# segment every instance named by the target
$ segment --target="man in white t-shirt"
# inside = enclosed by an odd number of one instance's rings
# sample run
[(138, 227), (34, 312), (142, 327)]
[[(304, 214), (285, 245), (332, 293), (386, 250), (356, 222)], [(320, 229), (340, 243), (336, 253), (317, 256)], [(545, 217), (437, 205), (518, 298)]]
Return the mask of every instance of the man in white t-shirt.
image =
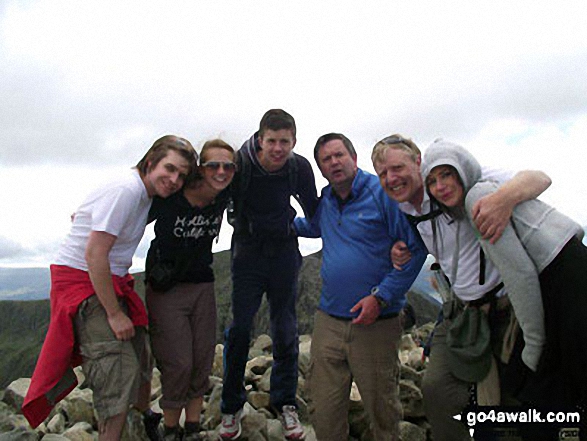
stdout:
[(119, 440), (129, 407), (133, 403), (141, 410), (148, 409), (150, 376), (149, 361), (150, 357), (144, 328), (148, 324), (144, 305), (133, 288), (132, 276), (128, 273), (134, 253), (143, 235), (153, 196), (167, 197), (181, 188), (186, 177), (196, 167), (197, 155), (191, 144), (185, 139), (169, 135), (156, 141), (136, 167), (126, 177), (107, 184), (92, 192), (75, 212), (70, 232), (60, 248), (55, 263), (51, 268), (51, 323), (23, 407), (23, 413), (34, 428), (44, 420), (56, 402), (65, 397), (76, 385), (70, 366), (79, 364), (79, 354), (90, 387), (93, 391), (94, 406), (98, 414), (99, 440)]
[[(411, 218), (429, 251), (436, 259), (446, 274), (456, 295), (465, 301), (479, 300), (488, 292), (495, 291), (498, 298), (506, 292), (500, 287), (501, 277), (489, 259), (484, 261), (483, 271), (480, 270), (480, 246), (473, 229), (469, 224), (453, 222), (450, 218), (443, 216), (431, 206), (420, 172), (421, 154), (414, 142), (399, 135), (391, 135), (378, 142), (373, 148), (372, 160), (381, 185), (389, 197), (400, 203), (400, 209)], [(460, 413), (468, 403), (470, 383), (461, 380), (452, 375), (444, 357), (444, 333), (438, 328), (434, 335), (430, 360), (423, 383), (424, 401), (427, 416), (432, 426), (432, 432), (435, 440), (470, 440), (465, 426), (451, 417)], [(535, 198), (550, 186), (551, 180), (541, 171), (521, 171), (514, 176), (509, 172), (484, 168), (482, 172), (484, 178), (503, 183), (498, 191), (478, 201), (473, 210), (474, 220), (483, 237), (493, 243), (499, 239), (511, 217), (514, 207), (520, 202)], [(392, 251), (392, 260), (398, 269), (410, 259), (410, 254), (403, 243), (397, 242)], [(432, 222), (425, 222), (435, 217), (434, 228)]]

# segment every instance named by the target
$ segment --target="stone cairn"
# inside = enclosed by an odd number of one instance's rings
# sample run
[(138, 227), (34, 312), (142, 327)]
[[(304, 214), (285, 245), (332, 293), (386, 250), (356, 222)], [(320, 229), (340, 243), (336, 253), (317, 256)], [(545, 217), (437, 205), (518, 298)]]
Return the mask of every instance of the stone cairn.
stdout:
[[(0, 393), (0, 441), (30, 441), (42, 439), (46, 441), (93, 441), (98, 439), (96, 417), (92, 402), (92, 391), (84, 386), (84, 376), (81, 368), (75, 368), (80, 385), (55, 407), (45, 422), (33, 431), (20, 411), (31, 379), (23, 378), (13, 381), (6, 390)], [(243, 431), (240, 439), (244, 441), (284, 441), (281, 424), (269, 407), (270, 376), (273, 362), (271, 351), (272, 343), (269, 336), (261, 335), (254, 342), (250, 350), (245, 376), (247, 396), (242, 423)], [(425, 441), (429, 439), (429, 427), (424, 414), (422, 395), (420, 388), (426, 362), (423, 358), (422, 343), (426, 342), (433, 325), (428, 324), (403, 334), (399, 352), (401, 367), (399, 392), (405, 418), (400, 423), (401, 441)], [(211, 388), (205, 400), (201, 423), (206, 431), (201, 433), (204, 439), (219, 440), (218, 430), (221, 419), (220, 402), (222, 388), (223, 366), (222, 360), (223, 346), (219, 344), (216, 348), (216, 352), (211, 379)], [(316, 436), (308, 418), (307, 398), (308, 392), (305, 387), (305, 376), (309, 368), (311, 336), (300, 336), (298, 397), (299, 416), (306, 429), (306, 441), (316, 441)], [(350, 405), (349, 418), (350, 434), (349, 441), (369, 441), (373, 439), (357, 387), (354, 383), (349, 397)], [(133, 410), (129, 414), (122, 441), (147, 441), (140, 414)], [(159, 411), (158, 401), (161, 395), (160, 373), (155, 369), (152, 384), (152, 409)]]

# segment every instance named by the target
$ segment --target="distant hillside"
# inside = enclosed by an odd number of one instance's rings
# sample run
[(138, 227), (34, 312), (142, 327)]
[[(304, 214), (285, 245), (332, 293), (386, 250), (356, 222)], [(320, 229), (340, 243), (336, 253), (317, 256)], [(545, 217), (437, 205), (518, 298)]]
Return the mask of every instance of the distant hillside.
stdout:
[[(0, 301), (0, 389), (4, 388), (13, 380), (22, 377), (31, 377), (49, 322), (49, 299), (36, 301)], [(303, 258), (303, 264), (300, 276), (297, 309), (300, 335), (312, 333), (314, 315), (321, 289), (320, 269), (321, 261), (321, 251)], [(232, 286), (230, 274), (230, 252), (215, 253), (213, 265), (216, 277), (216, 291), (218, 314), (217, 341), (222, 343), (222, 333), (231, 321), (230, 297)], [(421, 289), (431, 291), (427, 282), (428, 272), (425, 268), (419, 277), (418, 288), (414, 283), (414, 291), (407, 296), (417, 312), (419, 324), (435, 320), (439, 304), (427, 294), (422, 295), (418, 293)], [(254, 336), (269, 332), (269, 316), (267, 303), (264, 299), (254, 326)], [(144, 297), (143, 273), (135, 274), (137, 292)], [(17, 272), (16, 276), (23, 276), (27, 272)]]
[(45, 299), (49, 297), (50, 281), (49, 268), (6, 268), (0, 267), (0, 300), (34, 300)]
[(12, 380), (32, 374), (38, 355), (48, 327), (50, 313), (49, 300), (39, 300), (35, 301), (0, 301), (0, 389), (5, 388)]

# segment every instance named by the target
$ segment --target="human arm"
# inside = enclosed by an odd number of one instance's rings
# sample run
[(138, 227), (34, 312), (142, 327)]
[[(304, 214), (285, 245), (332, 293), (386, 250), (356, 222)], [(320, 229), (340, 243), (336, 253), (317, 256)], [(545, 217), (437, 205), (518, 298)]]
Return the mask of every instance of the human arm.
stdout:
[(320, 218), (320, 203), (314, 210), (313, 214), (311, 218), (307, 217), (296, 217), (293, 222), (294, 228), (298, 236), (302, 237), (313, 238), (317, 238), (321, 237)]
[(546, 174), (541, 171), (526, 170), (518, 173), (510, 180), (504, 183), (497, 191), (486, 196), (478, 200), (469, 211), (477, 228), (482, 235), (483, 239), (489, 240), (491, 244), (495, 244), (499, 240), (511, 217), (515, 206), (524, 201), (536, 198), (550, 186), (551, 180)]
[(381, 307), (374, 295), (368, 295), (355, 304), (351, 310), (351, 314), (357, 311), (360, 311), (359, 315), (351, 321), (355, 324), (369, 325), (375, 322), (380, 314), (381, 310)]
[(88, 272), (98, 299), (106, 311), (109, 325), (118, 340), (129, 340), (133, 337), (135, 332), (133, 323), (121, 309), (114, 289), (108, 256), (117, 237), (102, 231), (91, 231), (86, 248), (85, 257), (88, 264)]
[[(544, 314), (538, 271), (516, 233), (510, 222), (508, 222), (503, 232), (502, 239), (493, 244), (485, 239), (480, 239), (480, 243), (487, 256), (499, 271), (505, 286), (516, 317), (522, 330), (525, 344), (522, 354), (523, 361), (532, 370), (536, 370), (545, 341)], [(466, 206), (469, 213), (477, 200), (490, 194), (497, 189), (494, 184), (486, 182), (475, 185), (468, 193), (466, 199)], [(470, 218), (473, 228), (476, 227)]]
[(352, 308), (351, 312), (361, 311), (353, 323), (369, 324), (377, 318), (387, 305), (391, 305), (393, 310), (397, 310), (402, 307), (405, 301), (405, 294), (409, 289), (418, 275), (427, 255), (426, 249), (419, 236), (414, 230), (396, 204), (387, 199), (383, 205), (387, 214), (387, 233), (393, 244), (400, 240), (410, 249), (412, 257), (405, 265), (402, 271), (398, 271), (390, 263), (388, 271), (378, 285), (373, 287), (376, 294), (372, 294), (363, 298)]
[(411, 254), (409, 249), (405, 243), (401, 240), (396, 242), (393, 246), (391, 250), (391, 259), (393, 266), (396, 270), (401, 271), (403, 267), (411, 258)]
[(134, 336), (134, 325), (127, 315), (121, 309), (114, 289), (108, 256), (110, 251), (116, 240), (116, 236), (102, 231), (92, 231), (89, 237), (85, 252), (86, 261), (88, 265), (88, 272), (96, 294), (100, 302), (106, 311), (108, 322), (117, 339), (122, 340), (128, 340)]
[(298, 162), (298, 175), (296, 192), (298, 196), (298, 200), (304, 212), (306, 218), (313, 218), (319, 204), (319, 197), (318, 199), (314, 174), (311, 166), (308, 160), (299, 155), (295, 155)]

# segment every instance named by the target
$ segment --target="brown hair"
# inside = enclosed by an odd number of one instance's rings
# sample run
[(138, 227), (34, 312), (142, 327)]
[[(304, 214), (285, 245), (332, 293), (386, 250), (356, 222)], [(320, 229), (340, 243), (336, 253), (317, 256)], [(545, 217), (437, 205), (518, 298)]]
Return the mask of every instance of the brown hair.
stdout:
[(190, 142), (183, 138), (173, 135), (166, 135), (155, 141), (155, 142), (143, 157), (137, 164), (136, 167), (142, 175), (146, 175), (148, 171), (153, 169), (164, 158), (165, 158), (170, 150), (175, 151), (188, 161), (189, 165), (189, 172), (193, 171), (197, 165), (198, 156), (197, 153)]
[(282, 130), (291, 130), (291, 131), (295, 140), (296, 136), (296, 126), (294, 118), (287, 112), (281, 109), (271, 109), (264, 114), (260, 122), (259, 133), (259, 137), (262, 138), (266, 130), (271, 130), (275, 131)]
[[(231, 153), (234, 161), (235, 157), (235, 152), (234, 148), (227, 143), (221, 139), (211, 139), (213, 140), (206, 141), (203, 146), (200, 153), (200, 166), (206, 162), (206, 157), (208, 151), (215, 148), (219, 148), (227, 151)], [(202, 174), (200, 172), (199, 167), (195, 167), (192, 171), (187, 177), (184, 185), (187, 187), (193, 187), (197, 182), (203, 178)]]
[(221, 139), (213, 139), (205, 142), (200, 153), (200, 165), (205, 162), (206, 154), (208, 150), (215, 148), (223, 149), (231, 153), (234, 161), (235, 151), (233, 147)]
[(352, 158), (356, 159), (357, 157), (356, 151), (352, 143), (345, 135), (338, 133), (329, 133), (319, 137), (315, 145), (314, 150), (314, 157), (317, 164), (320, 169), (320, 165), (318, 159), (318, 155), (321, 148), (327, 143), (333, 140), (340, 140), (343, 144), (349, 153)]

